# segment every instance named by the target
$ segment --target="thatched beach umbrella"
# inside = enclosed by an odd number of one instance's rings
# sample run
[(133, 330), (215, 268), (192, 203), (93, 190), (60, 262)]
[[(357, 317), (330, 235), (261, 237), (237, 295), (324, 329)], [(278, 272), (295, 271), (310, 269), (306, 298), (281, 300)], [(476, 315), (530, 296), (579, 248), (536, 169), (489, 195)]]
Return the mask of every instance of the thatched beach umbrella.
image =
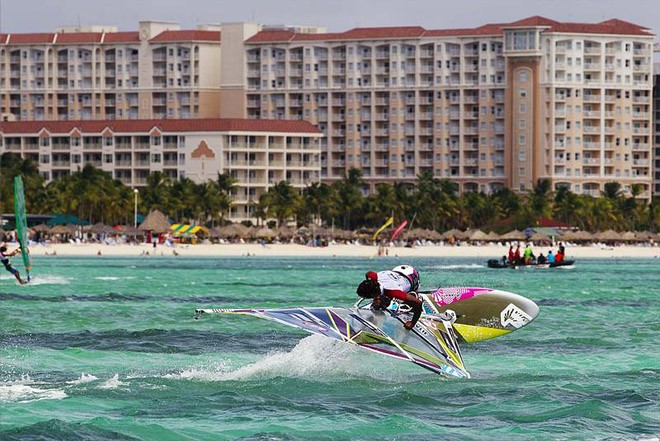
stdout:
[(443, 233), (442, 236), (443, 239), (463, 239), (464, 235), (462, 231), (458, 229), (452, 229)]
[(626, 231), (628, 232), (625, 232), (620, 235), (620, 239), (624, 241), (631, 242), (635, 242), (638, 240), (634, 232), (630, 231)]
[(469, 237), (467, 238), (471, 241), (483, 241), (487, 240), (487, 234), (482, 231), (478, 229), (474, 230), (472, 230)]
[(38, 232), (45, 233), (50, 232), (50, 227), (49, 227), (45, 224), (40, 224), (33, 227), (32, 228), (33, 231)]
[(261, 227), (263, 228), (256, 229), (251, 232), (251, 236), (256, 238), (265, 239), (271, 239), (277, 235), (277, 233), (272, 229), (265, 227)]
[(496, 242), (500, 240), (500, 236), (496, 233), (494, 231), (490, 231), (492, 232), (487, 233), (485, 241), (486, 240), (490, 242)]
[(166, 233), (170, 231), (171, 225), (164, 214), (158, 210), (154, 210), (149, 213), (145, 219), (138, 227), (139, 230), (144, 231), (151, 231), (155, 233)]
[(282, 239), (289, 239), (293, 238), (295, 234), (295, 230), (293, 227), (281, 226), (276, 230), (276, 232), (278, 237)]
[(219, 237), (226, 237), (224, 238), (236, 237), (243, 238), (248, 236), (249, 232), (249, 228), (242, 224), (232, 224), (224, 226), (216, 230), (218, 231)]
[(73, 231), (70, 227), (63, 225), (57, 225), (50, 229), (50, 233), (53, 234), (73, 234), (74, 230)]
[(93, 225), (88, 228), (88, 232), (95, 234), (101, 234), (105, 233), (106, 234), (113, 233), (114, 231), (113, 227), (106, 225), (101, 222), (98, 223)]
[(646, 241), (653, 240), (655, 236), (652, 232), (648, 231), (644, 231), (638, 232), (640, 231), (636, 232), (635, 231), (635, 236), (638, 241)]
[(500, 236), (500, 239), (505, 240), (525, 240), (526, 237), (524, 233), (516, 229), (511, 231)]
[(616, 232), (610, 229), (606, 231), (598, 233), (594, 236), (594, 239), (604, 242), (614, 242), (622, 239), (621, 238), (620, 235)]

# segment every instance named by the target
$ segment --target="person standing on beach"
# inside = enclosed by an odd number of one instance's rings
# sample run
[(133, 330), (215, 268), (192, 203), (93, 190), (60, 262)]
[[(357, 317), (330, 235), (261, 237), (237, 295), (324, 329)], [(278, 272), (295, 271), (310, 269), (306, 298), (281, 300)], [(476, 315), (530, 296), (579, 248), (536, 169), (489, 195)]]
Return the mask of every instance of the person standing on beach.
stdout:
[(4, 266), (7, 271), (14, 275), (20, 284), (24, 284), (29, 283), (22, 279), (18, 270), (17, 270), (10, 264), (9, 257), (13, 256), (21, 252), (20, 247), (9, 253), (8, 254), (6, 245), (2, 245), (0, 248), (0, 261)]
[(414, 327), (421, 315), (422, 309), (422, 301), (414, 294), (419, 288), (419, 273), (415, 268), (409, 265), (399, 265), (391, 270), (378, 272), (372, 271), (366, 272), (365, 279), (357, 288), (357, 294), (365, 298), (373, 299), (372, 304), (372, 308), (377, 309), (386, 309), (390, 304), (393, 299), (397, 299), (410, 306), (413, 312), (413, 318), (404, 324), (405, 329), (410, 330)]

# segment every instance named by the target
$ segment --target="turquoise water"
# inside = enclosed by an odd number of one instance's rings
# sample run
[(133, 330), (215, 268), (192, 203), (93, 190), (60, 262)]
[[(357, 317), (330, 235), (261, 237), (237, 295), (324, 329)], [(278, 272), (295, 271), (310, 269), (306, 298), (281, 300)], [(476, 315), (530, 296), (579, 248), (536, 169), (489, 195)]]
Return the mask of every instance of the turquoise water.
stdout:
[(383, 269), (402, 263), (394, 258), (186, 258), (182, 257), (68, 258), (59, 256), (35, 258), (34, 282), (19, 287), (8, 272), (0, 273), (0, 439), (147, 439), (170, 440), (267, 439), (271, 440), (404, 439), (642, 439), (660, 435), (660, 320), (660, 260), (580, 260), (574, 269), (534, 270), (494, 270), (475, 259), (409, 259), (422, 273), (422, 289), (443, 286), (486, 286), (523, 294), (540, 304), (541, 314), (530, 326), (496, 340), (462, 347), (471, 380), (444, 379), (412, 365), (277, 324), (245, 317), (208, 317), (192, 321), (195, 307), (349, 306), (356, 300), (355, 287), (367, 269)]

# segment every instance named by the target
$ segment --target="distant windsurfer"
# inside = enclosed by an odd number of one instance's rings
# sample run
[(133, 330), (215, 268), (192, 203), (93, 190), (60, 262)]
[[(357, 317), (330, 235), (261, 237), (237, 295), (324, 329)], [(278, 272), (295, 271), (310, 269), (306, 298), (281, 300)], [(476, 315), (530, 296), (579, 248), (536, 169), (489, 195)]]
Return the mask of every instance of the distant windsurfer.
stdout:
[(0, 260), (4, 266), (7, 271), (14, 275), (20, 284), (24, 284), (28, 283), (27, 281), (22, 279), (18, 270), (17, 270), (10, 264), (9, 258), (21, 252), (20, 247), (9, 253), (8, 254), (6, 245), (2, 245), (0, 248)]
[(357, 294), (362, 297), (372, 299), (372, 308), (377, 309), (386, 309), (394, 298), (400, 300), (405, 304), (410, 306), (413, 312), (413, 318), (404, 324), (405, 329), (409, 330), (413, 328), (421, 316), (422, 308), (422, 301), (414, 294), (419, 288), (419, 273), (415, 268), (409, 265), (399, 265), (391, 270), (378, 272), (370, 271), (366, 273), (365, 280), (361, 282), (357, 289)]

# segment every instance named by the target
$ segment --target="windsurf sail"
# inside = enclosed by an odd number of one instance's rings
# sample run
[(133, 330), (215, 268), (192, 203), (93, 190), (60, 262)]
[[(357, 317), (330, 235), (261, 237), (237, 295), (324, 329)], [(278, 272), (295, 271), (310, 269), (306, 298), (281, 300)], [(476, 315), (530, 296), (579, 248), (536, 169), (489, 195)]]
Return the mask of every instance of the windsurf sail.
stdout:
[(28, 282), (30, 279), (30, 272), (32, 268), (32, 263), (28, 247), (27, 224), (24, 190), (22, 177), (19, 175), (14, 178), (14, 200), (15, 218), (17, 237), (21, 251), (21, 255), (26, 272)]
[(408, 222), (407, 220), (404, 220), (393, 232), (390, 237), (390, 241), (393, 241), (403, 230), (406, 226)]
[(388, 227), (394, 222), (394, 218), (392, 217), (390, 217), (374, 234), (372, 238), (372, 240), (376, 240), (376, 239), (380, 233)]
[(313, 308), (261, 309), (196, 309), (196, 316), (203, 314), (241, 314), (274, 321), (355, 345), (371, 351), (410, 362), (439, 374), (459, 378), (469, 378), (470, 374), (466, 370), (451, 324), (447, 322), (423, 319), (410, 331), (404, 329), (403, 324), (408, 317), (386, 311), (374, 311), (369, 308), (354, 308), (319, 307)]
[(526, 325), (536, 318), (539, 313), (539, 307), (535, 302), (520, 295), (505, 291), (476, 287), (450, 287), (422, 293), (424, 300), (424, 312), (430, 314), (452, 310), (458, 317), (453, 325), (454, 329), (464, 341), (471, 343), (491, 339), (505, 335)]

